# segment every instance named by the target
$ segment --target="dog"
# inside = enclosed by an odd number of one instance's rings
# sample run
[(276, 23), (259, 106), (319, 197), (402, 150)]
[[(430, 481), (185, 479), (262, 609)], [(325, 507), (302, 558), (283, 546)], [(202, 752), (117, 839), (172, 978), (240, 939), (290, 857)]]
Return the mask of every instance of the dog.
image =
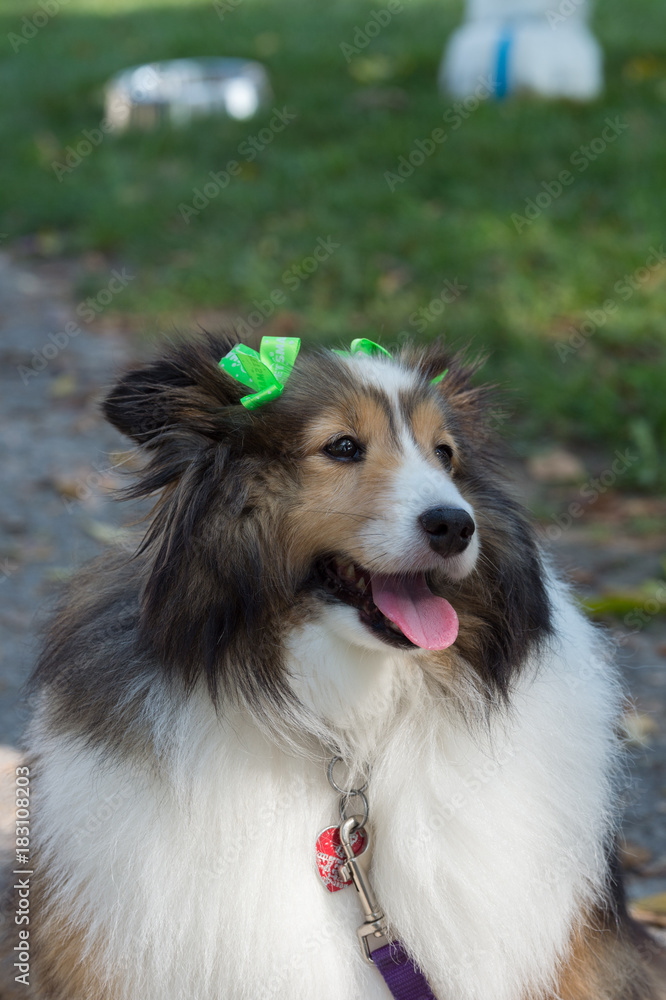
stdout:
[(493, 432), (493, 391), (476, 383), (476, 367), (441, 343), (389, 353), (366, 340), (348, 350), (302, 353), (287, 372), (264, 365), (268, 397), (252, 393), (228, 370), (253, 353), (228, 336), (210, 336), (166, 348), (155, 361), (121, 376), (102, 404), (108, 421), (139, 445), (146, 461), (126, 496), (156, 498), (138, 551), (107, 554), (74, 576), (50, 625), (31, 684), (35, 710), (25, 740), (32, 820), (30, 951), (31, 986), (37, 997), (66, 1000), (387, 1000), (392, 994), (355, 939), (363, 915), (354, 888), (327, 893), (315, 866), (317, 834), (340, 821), (326, 766), (337, 756), (336, 784), (365, 783), (373, 854), (369, 875), (390, 940), (398, 940), (438, 1000), (656, 1000), (658, 947), (628, 919), (614, 848), (622, 758), (617, 729), (623, 694), (603, 638), (583, 617), (541, 552), (529, 518), (507, 484), (505, 458)]

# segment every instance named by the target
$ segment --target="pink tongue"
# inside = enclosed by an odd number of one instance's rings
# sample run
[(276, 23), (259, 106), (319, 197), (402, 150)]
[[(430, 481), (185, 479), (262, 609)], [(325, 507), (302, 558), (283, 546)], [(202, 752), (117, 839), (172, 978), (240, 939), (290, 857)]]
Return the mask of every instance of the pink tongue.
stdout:
[(417, 646), (427, 649), (445, 649), (457, 639), (459, 625), (457, 614), (449, 602), (432, 594), (428, 588), (424, 575), (403, 580), (394, 576), (373, 576), (371, 582), (374, 603), (386, 617), (390, 619)]

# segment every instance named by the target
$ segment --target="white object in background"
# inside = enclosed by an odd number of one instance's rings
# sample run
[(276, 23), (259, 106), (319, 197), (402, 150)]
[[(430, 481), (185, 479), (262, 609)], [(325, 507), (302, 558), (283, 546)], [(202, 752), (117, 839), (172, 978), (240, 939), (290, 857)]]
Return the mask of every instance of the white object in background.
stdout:
[(143, 65), (122, 71), (112, 78), (106, 89), (106, 117), (115, 132), (131, 127), (151, 128), (166, 122), (176, 126), (189, 124), (195, 118), (211, 114), (221, 114), (239, 120), (246, 120), (271, 101), (272, 94), (266, 70), (257, 62), (236, 58), (203, 58), (173, 60)]
[(598, 97), (603, 85), (601, 48), (588, 27), (589, 0), (467, 0), (466, 21), (450, 38), (441, 63), (439, 81), (441, 89), (460, 97), (473, 95), (480, 85), (487, 89), (489, 78), (494, 92), (500, 98), (512, 93), (527, 92), (549, 98), (565, 98), (584, 101)]

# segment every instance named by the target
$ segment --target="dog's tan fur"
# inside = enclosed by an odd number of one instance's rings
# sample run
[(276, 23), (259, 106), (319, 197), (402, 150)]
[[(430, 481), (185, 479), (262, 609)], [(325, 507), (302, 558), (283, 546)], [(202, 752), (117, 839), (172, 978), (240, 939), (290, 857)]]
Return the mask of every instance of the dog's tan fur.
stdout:
[(666, 978), (666, 955), (657, 941), (637, 925), (625, 920), (620, 923), (609, 921), (608, 916), (600, 911), (583, 916), (572, 937), (570, 957), (560, 976), (557, 990), (547, 1000), (628, 1000), (663, 999), (662, 987)]

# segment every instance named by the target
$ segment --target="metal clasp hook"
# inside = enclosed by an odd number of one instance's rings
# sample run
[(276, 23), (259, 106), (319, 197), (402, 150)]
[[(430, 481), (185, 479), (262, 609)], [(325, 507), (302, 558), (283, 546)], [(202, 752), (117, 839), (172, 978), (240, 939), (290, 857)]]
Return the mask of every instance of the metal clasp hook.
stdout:
[(365, 917), (364, 922), (357, 930), (364, 959), (370, 964), (374, 964), (371, 953), (389, 943), (384, 914), (375, 897), (369, 881), (369, 869), (371, 860), (370, 839), (369, 833), (366, 829), (366, 844), (362, 851), (355, 855), (351, 843), (351, 836), (360, 825), (357, 817), (350, 817), (343, 822), (339, 829), (341, 843), (347, 860), (339, 871), (345, 880), (351, 879), (358, 894)]

